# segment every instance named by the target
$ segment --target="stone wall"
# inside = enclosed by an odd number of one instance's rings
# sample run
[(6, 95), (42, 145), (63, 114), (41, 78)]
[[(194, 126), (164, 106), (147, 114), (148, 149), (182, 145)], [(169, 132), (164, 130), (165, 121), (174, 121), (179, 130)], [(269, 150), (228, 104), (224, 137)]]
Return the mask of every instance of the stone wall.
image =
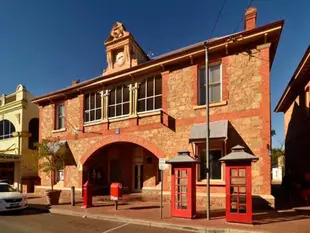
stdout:
[[(173, 158), (179, 150), (186, 148), (193, 152), (188, 140), (192, 124), (205, 122), (205, 108), (197, 106), (197, 84), (198, 64), (194, 64), (163, 73), (163, 111), (157, 115), (139, 119), (125, 119), (115, 122), (103, 122), (97, 125), (87, 126), (82, 126), (83, 121), (82, 116), (83, 94), (74, 99), (66, 101), (66, 114), (72, 126), (80, 126), (79, 132), (73, 132), (68, 124), (65, 132), (53, 132), (54, 104), (40, 108), (40, 116), (41, 138), (58, 137), (62, 140), (67, 140), (76, 162), (77, 166), (66, 168), (66, 174), (70, 174), (70, 179), (66, 178), (66, 187), (74, 185), (81, 188), (81, 176), (82, 164), (97, 150), (104, 146), (120, 141), (127, 141), (141, 146), (148, 150), (158, 157)], [(270, 195), (271, 170), (268, 149), (270, 145), (270, 98), (269, 75), (269, 62), (266, 62), (266, 57), (269, 53), (268, 45), (254, 51), (256, 57), (250, 57), (244, 54), (233, 55), (222, 58), (223, 80), (222, 101), (210, 106), (210, 121), (229, 120), (229, 137), (227, 143), (227, 152), (231, 152), (231, 147), (240, 144), (246, 147), (247, 151), (259, 157), (259, 161), (253, 165), (253, 193), (261, 195)], [(164, 191), (170, 191), (170, 173), (167, 169), (164, 178)], [(212, 193), (224, 193), (224, 184), (221, 185), (213, 185), (211, 189)], [(197, 191), (205, 193), (205, 186), (199, 185)], [(146, 182), (145, 186), (154, 187), (155, 182)], [(120, 128), (120, 135), (115, 134), (115, 128)]]

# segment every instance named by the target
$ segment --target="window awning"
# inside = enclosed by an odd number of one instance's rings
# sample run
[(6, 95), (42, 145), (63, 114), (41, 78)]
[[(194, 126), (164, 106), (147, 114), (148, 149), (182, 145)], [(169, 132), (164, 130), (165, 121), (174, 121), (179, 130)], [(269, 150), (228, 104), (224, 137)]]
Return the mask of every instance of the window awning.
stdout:
[(76, 163), (68, 144), (67, 141), (60, 141), (56, 142), (51, 142), (47, 143), (47, 146), (50, 152), (56, 154), (63, 155), (64, 163), (66, 165), (75, 165), (76, 167)]
[(60, 141), (58, 142), (51, 142), (47, 143), (47, 146), (50, 152), (54, 153), (58, 153), (62, 151), (63, 150), (64, 150), (68, 149), (67, 142), (68, 141)]
[[(228, 135), (228, 120), (220, 120), (222, 121), (218, 121), (210, 122), (210, 139), (227, 139)], [(189, 142), (200, 140), (205, 140), (206, 138), (206, 124), (204, 123), (200, 123), (202, 124), (193, 124), (191, 129), (190, 132)]]

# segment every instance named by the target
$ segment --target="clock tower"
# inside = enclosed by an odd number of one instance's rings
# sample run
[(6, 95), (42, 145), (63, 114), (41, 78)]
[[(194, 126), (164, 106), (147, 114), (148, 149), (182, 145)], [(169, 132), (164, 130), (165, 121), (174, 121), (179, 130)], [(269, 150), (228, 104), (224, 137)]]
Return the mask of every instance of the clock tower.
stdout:
[(105, 42), (107, 57), (107, 61), (108, 65), (106, 69), (102, 74), (105, 75), (135, 66), (149, 60), (148, 56), (145, 53), (135, 40), (131, 34), (131, 33), (127, 32), (125, 28), (121, 22), (116, 22), (113, 26), (109, 36)]

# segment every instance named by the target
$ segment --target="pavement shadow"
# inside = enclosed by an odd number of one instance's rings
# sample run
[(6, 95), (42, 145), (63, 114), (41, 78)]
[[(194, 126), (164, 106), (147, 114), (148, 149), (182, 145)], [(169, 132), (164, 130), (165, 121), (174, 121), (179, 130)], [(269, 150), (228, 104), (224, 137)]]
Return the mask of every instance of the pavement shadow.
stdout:
[(258, 213), (254, 215), (253, 216), (253, 221), (254, 225), (259, 225), (275, 223), (282, 222), (286, 222), (299, 220), (308, 219), (310, 220), (310, 209), (304, 209), (300, 208), (302, 209), (291, 210), (283, 212), (274, 211), (270, 211), (263, 213)]
[(154, 205), (150, 206), (141, 206), (131, 207), (127, 209), (133, 210), (137, 210), (150, 209), (158, 209), (161, 207), (157, 205)]

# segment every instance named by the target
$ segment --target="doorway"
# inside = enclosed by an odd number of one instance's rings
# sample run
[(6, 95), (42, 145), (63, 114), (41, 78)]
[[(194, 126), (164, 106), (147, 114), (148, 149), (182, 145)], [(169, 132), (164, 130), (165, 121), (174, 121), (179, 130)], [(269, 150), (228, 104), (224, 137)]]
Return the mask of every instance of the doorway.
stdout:
[(133, 170), (134, 176), (134, 192), (142, 192), (143, 184), (143, 165), (139, 164), (135, 164), (134, 167), (134, 172)]

